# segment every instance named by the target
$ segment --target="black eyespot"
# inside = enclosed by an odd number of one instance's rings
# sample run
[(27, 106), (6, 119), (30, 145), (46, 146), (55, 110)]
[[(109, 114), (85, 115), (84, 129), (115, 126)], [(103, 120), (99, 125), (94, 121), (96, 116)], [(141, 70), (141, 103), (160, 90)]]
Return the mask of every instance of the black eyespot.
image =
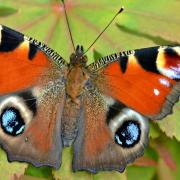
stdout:
[(2, 112), (0, 116), (0, 123), (2, 128), (5, 133), (12, 136), (16, 136), (23, 133), (23, 132), (25, 128), (25, 124), (23, 119), (20, 113), (16, 108), (12, 107), (7, 107), (9, 108), (5, 108)]
[(141, 131), (139, 123), (135, 121), (131, 120), (127, 121), (125, 121), (117, 130), (115, 133), (115, 142), (119, 145), (123, 147), (130, 148), (128, 147), (132, 147), (139, 142), (141, 134)]

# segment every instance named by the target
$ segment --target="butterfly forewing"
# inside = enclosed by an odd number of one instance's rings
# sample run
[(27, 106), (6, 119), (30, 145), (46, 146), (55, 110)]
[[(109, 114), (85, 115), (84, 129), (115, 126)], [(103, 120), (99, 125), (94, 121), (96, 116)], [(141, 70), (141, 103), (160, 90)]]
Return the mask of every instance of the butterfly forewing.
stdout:
[[(172, 107), (174, 103), (178, 101), (180, 92), (180, 86), (179, 82), (180, 78), (180, 46), (168, 46), (166, 47), (154, 47), (136, 50), (135, 50), (133, 54), (127, 55), (117, 55), (117, 58), (111, 63), (101, 66), (96, 65), (96, 62), (93, 66), (97, 75), (95, 76), (94, 81), (96, 85), (102, 93), (107, 95), (115, 99), (138, 112), (152, 119), (161, 119), (171, 112)], [(91, 69), (93, 69), (91, 64)]]

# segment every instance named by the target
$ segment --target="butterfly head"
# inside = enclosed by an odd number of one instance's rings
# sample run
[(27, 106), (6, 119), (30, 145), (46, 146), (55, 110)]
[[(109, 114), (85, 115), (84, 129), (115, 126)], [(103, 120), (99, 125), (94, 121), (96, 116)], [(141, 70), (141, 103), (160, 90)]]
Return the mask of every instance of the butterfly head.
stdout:
[(77, 45), (75, 53), (72, 53), (70, 57), (70, 64), (74, 66), (75, 65), (86, 66), (87, 61), (87, 57), (88, 56), (84, 55), (84, 50), (83, 46), (81, 46)]

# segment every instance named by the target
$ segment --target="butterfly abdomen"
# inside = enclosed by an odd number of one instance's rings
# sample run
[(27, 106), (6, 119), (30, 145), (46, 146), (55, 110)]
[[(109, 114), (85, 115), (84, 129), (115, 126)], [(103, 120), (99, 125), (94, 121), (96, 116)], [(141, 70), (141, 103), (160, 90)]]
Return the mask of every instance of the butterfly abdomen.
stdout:
[(61, 127), (62, 133), (62, 138), (63, 146), (71, 146), (74, 141), (77, 135), (77, 128), (78, 122), (80, 111), (80, 106), (79, 106), (73, 102), (68, 99), (67, 99), (65, 103), (64, 109), (62, 117)]

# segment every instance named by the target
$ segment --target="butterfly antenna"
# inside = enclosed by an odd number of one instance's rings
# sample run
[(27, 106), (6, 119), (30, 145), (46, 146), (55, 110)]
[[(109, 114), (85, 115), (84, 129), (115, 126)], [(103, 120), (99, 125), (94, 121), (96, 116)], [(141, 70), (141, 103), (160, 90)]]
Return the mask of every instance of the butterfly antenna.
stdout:
[(75, 47), (73, 39), (72, 34), (69, 23), (69, 20), (67, 15), (66, 8), (64, 1), (65, 0), (61, 0), (62, 2), (65, 14), (66, 21), (67, 23), (68, 29), (70, 36), (73, 47), (75, 53)]
[(115, 15), (111, 20), (102, 31), (93, 42), (89, 47), (84, 53), (84, 54), (88, 52), (89, 50), (96, 42), (100, 37), (112, 23), (117, 16), (122, 12), (123, 12), (124, 8), (125, 7), (121, 7), (121, 8)]

